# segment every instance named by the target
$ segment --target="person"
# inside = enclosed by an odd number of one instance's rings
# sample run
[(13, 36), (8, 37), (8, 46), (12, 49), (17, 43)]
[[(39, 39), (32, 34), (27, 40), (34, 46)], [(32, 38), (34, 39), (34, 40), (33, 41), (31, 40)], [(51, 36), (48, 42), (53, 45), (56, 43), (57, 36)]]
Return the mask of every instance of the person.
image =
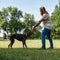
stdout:
[(49, 49), (53, 49), (53, 43), (51, 35), (52, 23), (51, 19), (48, 12), (46, 11), (45, 7), (40, 7), (40, 12), (42, 16), (42, 18), (37, 22), (35, 26), (32, 27), (32, 31), (34, 32), (35, 28), (42, 22), (43, 22), (43, 26), (44, 28), (41, 35), (42, 43), (42, 47), (39, 49), (46, 49), (45, 42), (45, 37), (46, 35), (49, 40), (50, 44), (50, 45)]

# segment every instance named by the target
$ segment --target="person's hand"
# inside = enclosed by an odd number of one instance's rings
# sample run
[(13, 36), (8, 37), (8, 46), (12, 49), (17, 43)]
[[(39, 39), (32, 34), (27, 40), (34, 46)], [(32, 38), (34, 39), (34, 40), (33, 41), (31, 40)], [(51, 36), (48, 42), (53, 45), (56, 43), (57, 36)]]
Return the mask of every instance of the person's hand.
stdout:
[(32, 27), (32, 32), (33, 34), (35, 29), (33, 25)]

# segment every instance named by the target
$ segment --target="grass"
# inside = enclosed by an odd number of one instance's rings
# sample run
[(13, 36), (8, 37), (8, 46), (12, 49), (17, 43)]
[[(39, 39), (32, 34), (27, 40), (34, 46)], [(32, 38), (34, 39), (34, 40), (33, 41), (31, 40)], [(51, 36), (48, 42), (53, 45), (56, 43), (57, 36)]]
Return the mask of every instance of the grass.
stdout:
[[(1, 39), (0, 44), (0, 60), (60, 60), (60, 40), (56, 40), (52, 41), (54, 42), (54, 49), (53, 49), (39, 50), (39, 49), (41, 46), (41, 40), (28, 40), (26, 41), (28, 48), (26, 49), (24, 48), (23, 50), (22, 45), (22, 43), (18, 41), (15, 41), (14, 46), (13, 44), (13, 49), (8, 48), (10, 49), (7, 48), (7, 47), (9, 43), (9, 40), (2, 41)], [(46, 48), (50, 47), (49, 46), (49, 42), (47, 39), (46, 44)]]
[[(30, 48), (40, 48), (42, 44), (41, 41), (42, 40), (36, 39), (34, 40), (27, 40), (26, 43), (29, 49)], [(7, 40), (0, 39), (0, 48), (8, 48), (8, 44), (11, 42), (8, 40)], [(15, 42), (13, 46), (13, 48), (22, 48), (22, 42), (20, 41), (15, 40)], [(60, 40), (53, 40), (54, 48), (60, 48)], [(49, 41), (47, 39), (46, 41), (46, 47), (47, 49), (50, 45)]]
[(11, 49), (3, 48), (4, 49), (0, 49), (0, 59), (3, 60), (60, 60), (60, 49), (56, 49), (50, 50), (46, 49), (48, 50), (40, 50), (36, 48), (23, 49), (21, 48), (15, 48)]

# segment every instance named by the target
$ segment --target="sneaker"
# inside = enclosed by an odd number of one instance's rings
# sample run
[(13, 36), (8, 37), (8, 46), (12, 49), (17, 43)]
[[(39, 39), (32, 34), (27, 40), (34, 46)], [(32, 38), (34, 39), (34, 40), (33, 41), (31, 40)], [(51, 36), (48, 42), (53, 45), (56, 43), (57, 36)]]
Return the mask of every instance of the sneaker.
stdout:
[(48, 49), (53, 49), (53, 47), (49, 47)]
[(45, 50), (47, 48), (41, 48), (38, 50)]

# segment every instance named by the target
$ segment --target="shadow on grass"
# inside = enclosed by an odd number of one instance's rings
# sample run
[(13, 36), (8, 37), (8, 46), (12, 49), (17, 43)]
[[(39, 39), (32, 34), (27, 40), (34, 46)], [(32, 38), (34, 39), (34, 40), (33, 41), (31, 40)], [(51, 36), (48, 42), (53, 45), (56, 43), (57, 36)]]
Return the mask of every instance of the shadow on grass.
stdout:
[(43, 50), (41, 51), (46, 50), (60, 50), (60, 48), (55, 48), (51, 49), (47, 48), (46, 49), (34, 48), (0, 48), (0, 50), (24, 50), (22, 51), (27, 50)]
[(0, 41), (6, 41), (10, 39), (8, 39), (0, 38)]
[(52, 50), (48, 49), (44, 50), (39, 50), (39, 48), (30, 48), (24, 49), (26, 48), (11, 48), (13, 49), (9, 48), (0, 48), (0, 60), (59, 60), (60, 58), (60, 49), (50, 49)]

